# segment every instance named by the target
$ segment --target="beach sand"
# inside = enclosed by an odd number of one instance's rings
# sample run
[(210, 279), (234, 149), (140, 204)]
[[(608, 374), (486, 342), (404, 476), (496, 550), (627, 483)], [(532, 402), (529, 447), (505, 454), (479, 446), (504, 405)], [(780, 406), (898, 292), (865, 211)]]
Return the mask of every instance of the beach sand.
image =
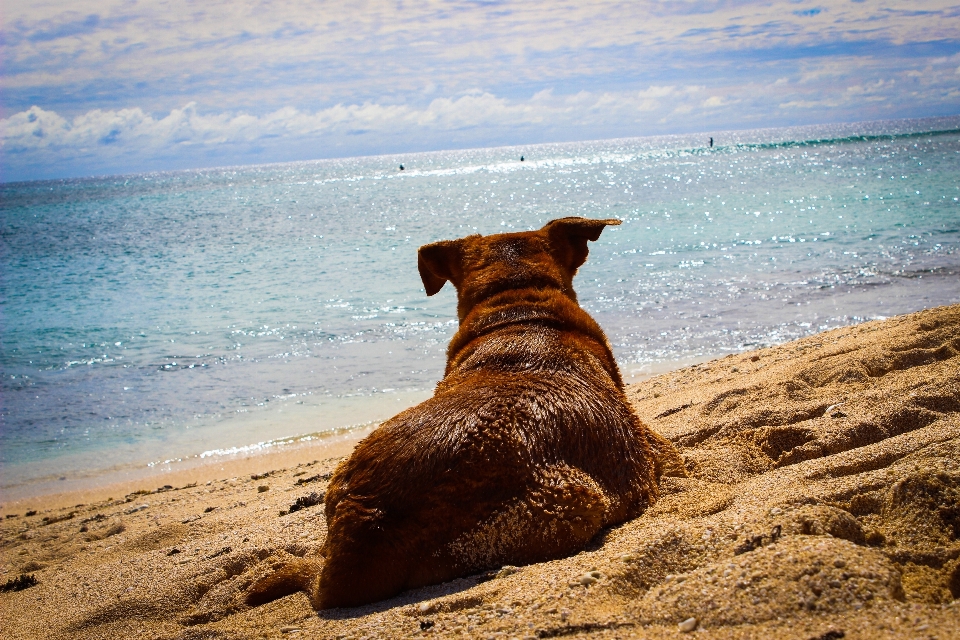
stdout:
[(577, 556), (529, 566), (512, 567), (417, 590), (366, 607), (315, 612), (301, 593), (252, 609), (242, 603), (242, 590), (287, 555), (301, 556), (319, 548), (325, 533), (322, 503), (288, 512), (293, 505), (317, 503), (336, 464), (349, 449), (302, 448), (284, 458), (248, 459), (228, 468), (185, 471), (161, 489), (111, 487), (85, 496), (49, 496), (3, 507), (0, 583), (34, 575), (36, 586), (0, 593), (0, 626), (3, 638), (392, 638), (396, 637), (611, 638), (960, 638), (960, 465), (960, 304), (834, 330), (775, 347), (729, 356), (655, 377), (629, 387), (628, 393), (643, 420), (679, 446), (690, 477), (663, 479), (660, 501), (638, 519), (605, 531)]

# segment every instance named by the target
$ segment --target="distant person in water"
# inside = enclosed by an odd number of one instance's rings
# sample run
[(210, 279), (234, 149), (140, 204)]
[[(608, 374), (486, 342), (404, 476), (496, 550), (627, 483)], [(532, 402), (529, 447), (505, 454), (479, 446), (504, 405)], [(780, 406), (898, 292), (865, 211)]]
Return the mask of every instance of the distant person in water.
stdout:
[(404, 165), (402, 164), (399, 165), (399, 170), (402, 171), (404, 170)]
[(520, 160), (522, 162), (524, 161), (524, 157), (522, 154)]
[(714, 143), (713, 139), (711, 136), (709, 139), (709, 147), (712, 148)]

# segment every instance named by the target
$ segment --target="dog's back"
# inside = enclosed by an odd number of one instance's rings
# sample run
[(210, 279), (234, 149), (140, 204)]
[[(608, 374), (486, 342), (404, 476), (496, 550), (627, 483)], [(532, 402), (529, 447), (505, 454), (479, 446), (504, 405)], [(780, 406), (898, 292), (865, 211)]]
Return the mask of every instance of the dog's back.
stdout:
[(656, 482), (665, 458), (677, 455), (638, 420), (626, 400), (616, 364), (601, 328), (577, 304), (571, 280), (587, 256), (586, 241), (597, 239), (605, 224), (620, 223), (572, 218), (552, 222), (539, 231), (486, 237), (475, 236), (420, 248), (420, 271), (429, 296), (438, 291), (448, 279), (457, 287), (461, 327), (449, 346), (447, 369), (432, 398), (392, 418), (364, 440), (334, 474), (325, 500), (328, 532), (323, 551), (325, 559), (311, 594), (316, 607), (351, 606), (385, 598), (406, 589), (447, 580), (505, 564), (525, 564), (571, 554), (581, 549), (601, 528), (637, 516), (656, 496)]

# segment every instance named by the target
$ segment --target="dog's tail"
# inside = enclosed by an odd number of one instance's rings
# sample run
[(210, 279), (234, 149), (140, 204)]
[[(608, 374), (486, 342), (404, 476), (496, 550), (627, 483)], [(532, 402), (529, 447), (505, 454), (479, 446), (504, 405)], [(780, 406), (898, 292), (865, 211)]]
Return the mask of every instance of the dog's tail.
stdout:
[(270, 574), (253, 583), (247, 590), (245, 600), (249, 606), (258, 606), (281, 598), (299, 591), (304, 591), (313, 601), (315, 585), (323, 565), (323, 559), (318, 557), (310, 558), (299, 558), (295, 557), (286, 561)]

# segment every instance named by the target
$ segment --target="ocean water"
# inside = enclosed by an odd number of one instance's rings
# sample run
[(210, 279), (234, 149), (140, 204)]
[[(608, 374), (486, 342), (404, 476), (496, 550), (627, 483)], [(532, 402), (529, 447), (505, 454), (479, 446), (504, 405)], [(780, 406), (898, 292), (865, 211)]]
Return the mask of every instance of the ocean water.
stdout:
[(604, 327), (628, 381), (687, 363), (795, 339), (824, 329), (960, 301), (960, 117), (714, 133), (715, 147), (706, 147), (706, 134), (427, 153), (0, 185), (0, 348), (0, 488), (8, 499), (50, 486), (63, 490), (119, 470), (150, 468), (262, 450), (381, 420), (430, 395), (443, 370), (446, 344), (456, 329), (455, 294), (450, 285), (427, 299), (416, 269), (416, 248), (435, 240), (538, 228), (552, 218), (573, 215), (623, 219), (623, 226), (606, 228), (574, 282), (581, 303)]

